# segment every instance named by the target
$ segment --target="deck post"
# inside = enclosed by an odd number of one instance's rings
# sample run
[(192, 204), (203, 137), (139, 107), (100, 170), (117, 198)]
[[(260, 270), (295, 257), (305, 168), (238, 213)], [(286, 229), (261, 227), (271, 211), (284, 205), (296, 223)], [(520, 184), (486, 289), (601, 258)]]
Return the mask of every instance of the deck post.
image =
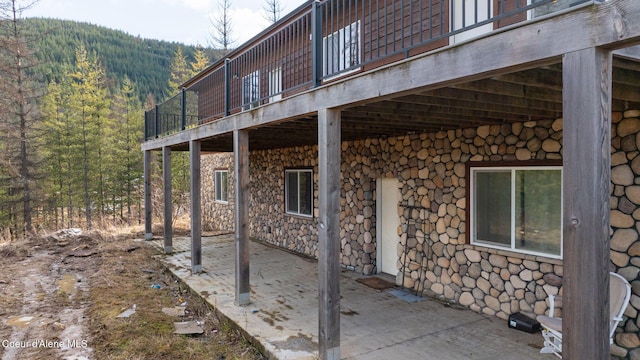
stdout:
[(192, 273), (195, 274), (202, 272), (202, 261), (201, 236), (202, 232), (201, 207), (201, 144), (200, 140), (190, 140), (189, 144), (190, 154), (190, 176), (191, 182), (190, 186), (191, 202), (191, 257)]
[(340, 360), (340, 290), (339, 286), (340, 274), (340, 178), (341, 168), (340, 164), (341, 148), (341, 115), (339, 110), (327, 109), (319, 109), (318, 114), (318, 206), (319, 210), (318, 223), (318, 236), (319, 256), (318, 260), (319, 286), (319, 355), (321, 360)]
[(181, 130), (185, 131), (187, 121), (186, 117), (187, 113), (186, 108), (186, 89), (182, 87), (181, 94)]
[(609, 329), (609, 278), (608, 274), (610, 254), (610, 180), (611, 160), (610, 156), (611, 122), (612, 57), (610, 50), (597, 48), (589, 48), (565, 54), (563, 60), (563, 254), (564, 261), (563, 328), (563, 359), (606, 359), (610, 358)]
[(156, 105), (155, 108), (155, 132), (154, 137), (157, 138), (159, 137), (160, 129), (159, 131), (160, 125), (160, 120), (159, 109), (159, 105)]
[(231, 112), (230, 113), (231, 91), (230, 87), (231, 81), (231, 76), (230, 67), (231, 59), (227, 58), (224, 65), (224, 80), (225, 82), (224, 87), (225, 91), (224, 96), (224, 112), (225, 116), (229, 116)]
[(235, 197), (235, 233), (236, 255), (236, 304), (242, 306), (250, 304), (250, 264), (249, 241), (249, 152), (248, 130), (235, 130), (233, 134), (234, 138), (234, 147), (235, 169), (234, 179)]
[(171, 152), (171, 148), (167, 146), (162, 148), (163, 180), (163, 192), (164, 214), (164, 251), (168, 254), (172, 252), (172, 238), (173, 234), (172, 227), (173, 223), (172, 190), (172, 171)]
[(312, 5), (312, 11), (311, 15), (312, 19), (312, 71), (312, 80), (315, 87), (320, 86), (322, 82), (323, 70), (323, 55), (322, 32), (322, 3), (319, 1), (314, 1)]
[(151, 187), (151, 159), (152, 153), (148, 150), (144, 152), (144, 201), (145, 223), (145, 240), (150, 240), (153, 238), (152, 227), (152, 217), (153, 213), (152, 210)]

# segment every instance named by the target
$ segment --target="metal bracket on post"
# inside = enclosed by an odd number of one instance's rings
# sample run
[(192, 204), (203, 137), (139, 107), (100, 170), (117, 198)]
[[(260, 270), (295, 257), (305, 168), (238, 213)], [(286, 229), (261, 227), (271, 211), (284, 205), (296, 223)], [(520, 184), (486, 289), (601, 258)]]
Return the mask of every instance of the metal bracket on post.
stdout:
[(230, 64), (231, 60), (229, 58), (225, 59), (225, 71), (224, 75), (225, 81), (225, 93), (224, 108), (224, 112), (225, 116), (231, 115), (230, 114), (230, 87), (231, 79), (230, 68)]
[(186, 129), (186, 89), (182, 87), (181, 94), (181, 129), (184, 130)]
[(320, 86), (322, 82), (323, 70), (323, 63), (322, 30), (322, 2), (315, 0), (312, 6), (312, 11), (311, 15), (312, 19), (312, 80), (315, 87)]

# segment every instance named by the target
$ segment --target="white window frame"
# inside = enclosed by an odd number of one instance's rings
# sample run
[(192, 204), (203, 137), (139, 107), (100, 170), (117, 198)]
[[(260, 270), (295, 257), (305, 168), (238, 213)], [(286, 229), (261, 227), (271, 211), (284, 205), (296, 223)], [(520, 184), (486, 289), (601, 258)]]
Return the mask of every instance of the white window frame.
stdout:
[[(542, 6), (542, 8), (546, 7), (551, 8), (548, 12), (536, 16), (535, 12), (537, 9), (541, 9), (540, 7), (531, 9), (527, 13), (527, 19), (530, 20), (547, 16), (551, 14), (557, 15), (556, 13), (567, 9), (574, 6), (579, 5), (578, 0), (559, 0)], [(530, 5), (536, 2), (533, 0), (527, 0), (527, 5)], [(587, 2), (584, 0), (581, 3)], [(557, 9), (552, 9), (555, 7)]]
[[(453, 9), (451, 22), (450, 31), (454, 31), (463, 28), (463, 18), (465, 26), (470, 26), (476, 23), (484, 21), (494, 16), (494, 0), (449, 0), (450, 9)], [(493, 31), (493, 23), (489, 23), (478, 27), (464, 31), (450, 37), (450, 43), (454, 44), (474, 38), (478, 37), (487, 33)], [(475, 6), (482, 7), (482, 9), (478, 13), (478, 21), (475, 21)], [(489, 6), (488, 13), (485, 6), (487, 2)], [(464, 8), (465, 14), (462, 13), (463, 3), (465, 4)]]
[(330, 80), (339, 76), (343, 76), (360, 70), (360, 66), (349, 70), (344, 70), (361, 63), (361, 33), (360, 20), (358, 20), (330, 34), (323, 38), (323, 52), (322, 56), (323, 68), (323, 76), (326, 80)]
[(282, 99), (282, 67), (277, 67), (269, 72), (269, 103), (274, 102)]
[[(228, 204), (228, 170), (214, 170), (214, 189), (215, 187), (214, 195), (216, 203)], [(223, 194), (223, 184), (225, 192)]]
[(242, 78), (242, 110), (248, 110), (260, 106), (260, 70), (257, 70), (251, 73), (250, 73)]
[[(313, 169), (286, 169), (285, 172), (285, 211), (287, 214), (304, 217), (312, 218), (314, 211), (314, 186)], [(300, 173), (307, 173), (311, 181), (311, 187), (308, 200), (310, 205), (310, 212), (311, 213), (307, 214), (300, 212), (301, 205), (301, 201), (300, 186)], [(297, 173), (298, 183), (298, 197), (297, 195), (298, 202), (297, 207), (297, 211), (290, 210), (289, 201), (289, 174), (293, 173)]]
[[(471, 165), (469, 168), (470, 209), (468, 213), (470, 225), (470, 244), (490, 248), (505, 250), (522, 254), (540, 256), (548, 258), (563, 259), (563, 241), (562, 226), (563, 208), (562, 199), (560, 206), (560, 217), (559, 221), (560, 225), (559, 241), (560, 251), (559, 255), (516, 248), (516, 233), (517, 227), (515, 222), (516, 194), (515, 174), (517, 170), (533, 171), (538, 170), (559, 170), (562, 179), (562, 166), (475, 166)], [(511, 192), (510, 196), (511, 208), (511, 216), (510, 220), (511, 224), (511, 241), (509, 245), (502, 245), (496, 242), (478, 240), (477, 235), (476, 212), (476, 173), (481, 172), (490, 172), (492, 171), (511, 172)], [(564, 186), (561, 182), (561, 190), (560, 198), (563, 199)]]

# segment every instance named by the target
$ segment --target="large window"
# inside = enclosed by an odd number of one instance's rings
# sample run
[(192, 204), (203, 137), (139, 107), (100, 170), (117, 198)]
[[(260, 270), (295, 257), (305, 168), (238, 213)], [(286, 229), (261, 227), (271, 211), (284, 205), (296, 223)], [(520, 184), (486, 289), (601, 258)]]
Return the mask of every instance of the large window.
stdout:
[[(587, 2), (589, 0), (556, 0), (540, 6), (535, 7), (534, 9), (530, 10), (529, 15), (530, 19), (546, 15), (555, 12), (567, 9), (574, 6)], [(542, 2), (545, 0), (528, 0), (529, 5), (534, 5)]]
[(357, 70), (352, 68), (360, 64), (360, 22), (359, 20), (327, 36), (323, 40), (323, 76), (330, 76), (339, 73), (348, 69)]
[(215, 187), (215, 201), (217, 202), (228, 203), (228, 171), (224, 170), (216, 170), (215, 173), (214, 183)]
[(279, 101), (282, 97), (282, 69), (279, 67), (274, 69), (269, 72), (269, 102)]
[(243, 110), (247, 110), (259, 106), (260, 96), (260, 74), (259, 70), (258, 70), (243, 77), (242, 82), (242, 106)]
[(313, 210), (313, 175), (312, 170), (308, 169), (303, 170), (285, 170), (286, 206), (286, 212), (290, 214), (306, 216), (312, 216)]
[(493, 24), (489, 23), (481, 26), (473, 27), (476, 24), (490, 19), (493, 15), (493, 0), (450, 0), (450, 5), (452, 9), (452, 23), (451, 31), (454, 31), (474, 27), (459, 33), (451, 37), (451, 42), (455, 43), (477, 37), (493, 30)]
[(501, 248), (529, 254), (536, 254), (558, 258), (562, 257), (562, 170), (560, 166), (474, 167), (470, 166), (471, 190), (470, 218), (471, 243), (491, 247)]

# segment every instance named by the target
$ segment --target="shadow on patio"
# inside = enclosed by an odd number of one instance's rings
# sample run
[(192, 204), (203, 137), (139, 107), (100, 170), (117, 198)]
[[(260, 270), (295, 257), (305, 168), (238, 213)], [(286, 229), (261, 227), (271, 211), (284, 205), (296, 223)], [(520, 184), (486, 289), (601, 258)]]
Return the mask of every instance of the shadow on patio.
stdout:
[[(341, 274), (341, 358), (346, 359), (532, 359), (550, 359), (538, 353), (543, 343), (540, 334), (530, 334), (508, 328), (506, 321), (493, 316), (485, 316), (469, 310), (464, 310), (427, 298), (421, 298), (394, 288), (377, 290), (358, 281), (369, 277), (344, 270)], [(318, 359), (318, 285), (317, 262), (282, 250), (255, 242), (250, 242), (251, 262), (251, 305), (244, 307), (234, 305), (235, 283), (235, 247), (233, 234), (202, 238), (202, 274), (191, 275), (190, 237), (177, 237), (173, 239), (174, 253), (160, 257), (170, 270), (233, 322), (245, 330), (253, 342), (265, 351), (265, 356), (274, 359)], [(153, 240), (154, 245), (163, 250), (162, 240)]]

